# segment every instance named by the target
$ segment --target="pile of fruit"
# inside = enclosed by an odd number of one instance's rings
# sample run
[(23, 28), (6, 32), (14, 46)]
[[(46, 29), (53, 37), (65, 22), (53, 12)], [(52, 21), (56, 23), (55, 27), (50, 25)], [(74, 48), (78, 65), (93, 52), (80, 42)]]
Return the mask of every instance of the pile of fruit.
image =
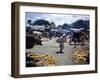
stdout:
[(31, 59), (32, 64), (35, 64), (35, 66), (45, 66), (56, 65), (56, 58), (53, 56), (51, 56), (47, 54), (42, 54), (34, 53), (30, 53), (32, 54), (27, 54), (27, 57)]
[(72, 57), (71, 57), (73, 61), (77, 64), (84, 64), (89, 63), (89, 50), (88, 50), (81, 48), (76, 48), (73, 52)]

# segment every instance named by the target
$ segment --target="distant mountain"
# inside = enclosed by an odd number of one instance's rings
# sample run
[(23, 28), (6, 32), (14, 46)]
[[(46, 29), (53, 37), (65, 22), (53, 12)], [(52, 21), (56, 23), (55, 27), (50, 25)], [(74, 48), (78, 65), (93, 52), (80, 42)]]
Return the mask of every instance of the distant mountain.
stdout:
[(70, 24), (65, 23), (62, 25), (61, 26), (62, 29), (66, 29), (75, 28), (82, 28), (89, 29), (89, 20), (77, 20), (77, 21), (69, 25)]
[(90, 26), (89, 21), (90, 20), (78, 20), (70, 25), (74, 28), (84, 28), (89, 29), (89, 24)]

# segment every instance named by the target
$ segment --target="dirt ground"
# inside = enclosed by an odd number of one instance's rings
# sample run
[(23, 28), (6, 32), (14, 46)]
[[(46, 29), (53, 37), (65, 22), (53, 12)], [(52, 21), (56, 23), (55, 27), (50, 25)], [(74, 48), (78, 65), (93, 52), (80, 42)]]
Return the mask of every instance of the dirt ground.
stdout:
[(41, 43), (44, 44), (42, 46), (38, 45), (35, 46), (31, 49), (27, 49), (26, 52), (35, 52), (41, 54), (48, 54), (55, 57), (57, 62), (56, 66), (57, 64), (57, 66), (64, 65), (71, 65), (75, 64), (71, 59), (72, 51), (74, 47), (73, 45), (69, 45), (66, 41), (66, 43), (64, 43), (64, 51), (63, 52), (65, 53), (55, 53), (59, 51), (59, 43), (56, 42), (56, 38), (54, 38), (50, 40), (48, 39), (49, 40), (45, 40)]

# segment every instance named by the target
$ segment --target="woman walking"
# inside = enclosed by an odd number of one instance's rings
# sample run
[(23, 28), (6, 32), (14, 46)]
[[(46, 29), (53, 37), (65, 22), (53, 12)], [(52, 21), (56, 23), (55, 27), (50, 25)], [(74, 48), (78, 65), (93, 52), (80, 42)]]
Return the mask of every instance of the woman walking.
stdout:
[(64, 47), (64, 43), (65, 41), (64, 36), (61, 36), (59, 39), (59, 46), (60, 50), (59, 53), (65, 53), (63, 51)]

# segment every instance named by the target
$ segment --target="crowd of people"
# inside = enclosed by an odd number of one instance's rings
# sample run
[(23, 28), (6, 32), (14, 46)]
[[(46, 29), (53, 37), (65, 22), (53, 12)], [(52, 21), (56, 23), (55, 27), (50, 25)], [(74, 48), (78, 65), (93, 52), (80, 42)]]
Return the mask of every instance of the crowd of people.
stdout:
[[(49, 34), (45, 33), (44, 33), (40, 35), (39, 34), (34, 36), (33, 34), (32, 34), (34, 38), (34, 42), (31, 41), (33, 40), (30, 41), (29, 38), (31, 37), (26, 36), (26, 42), (27, 46), (29, 46), (31, 45), (31, 43), (32, 42), (32, 44), (36, 44), (38, 45), (39, 42), (39, 44), (43, 42), (40, 40), (44, 37), (50, 39), (51, 41), (53, 37), (57, 38), (57, 43), (59, 43), (59, 49), (60, 47), (59, 53), (63, 53), (64, 45), (65, 42), (69, 40), (69, 42), (66, 42), (70, 44), (68, 45), (74, 45), (74, 49), (75, 48), (79, 45), (84, 46), (85, 44), (85, 42), (89, 42), (89, 32), (85, 31), (79, 31), (77, 32), (73, 32), (69, 37), (69, 34), (66, 35), (66, 34), (61, 33), (57, 33), (53, 34), (52, 32), (47, 33)], [(34, 43), (35, 42), (37, 43)], [(32, 48), (32, 47), (31, 46), (31, 48)], [(29, 45), (28, 45), (28, 44), (29, 44)]]
[[(69, 38), (69, 45), (74, 45), (74, 49), (75, 48), (79, 45), (83, 46), (88, 44), (90, 43), (85, 43), (89, 41), (89, 33), (85, 32), (74, 32), (72, 36), (70, 37)], [(68, 39), (67, 36), (63, 35), (59, 37), (57, 41), (59, 44), (60, 51), (58, 52), (63, 53), (64, 45), (64, 44), (67, 40)]]
[[(77, 54), (76, 53), (76, 52), (72, 54), (72, 59), (75, 63), (79, 64), (77, 63), (84, 63), (82, 62), (86, 63), (89, 63), (89, 52), (87, 51), (89, 51), (88, 47), (89, 48), (89, 32), (85, 31), (77, 31), (79, 32), (69, 33), (67, 35), (62, 33), (57, 33), (57, 35), (53, 36), (52, 33), (47, 34), (43, 33), (41, 34), (37, 34), (38, 32), (36, 34), (34, 33), (35, 34), (30, 33), (32, 34), (27, 34), (26, 37), (26, 49), (30, 49), (32, 48), (36, 45), (40, 45), (40, 46), (44, 45), (43, 42), (42, 38), (43, 39), (44, 38), (49, 40), (47, 41), (56, 40), (55, 42), (60, 45), (56, 47), (59, 47), (57, 51), (56, 49), (57, 52), (54, 54), (64, 54), (64, 49), (66, 45), (65, 44), (72, 46), (75, 46), (72, 48), (77, 50)], [(28, 53), (26, 53), (26, 59), (27, 61), (26, 66), (29, 67), (34, 66), (38, 66), (34, 63), (40, 62), (36, 59), (35, 59), (27, 57)], [(80, 54), (79, 52), (78, 54), (79, 50), (78, 52), (79, 49), (78, 49), (80, 46), (85, 47), (86, 44), (88, 46), (85, 50), (85, 48), (83, 49), (84, 48), (80, 49)], [(80, 58), (80, 57), (77, 56), (81, 56), (79, 55), (84, 56)], [(86, 50), (87, 48), (88, 50)], [(45, 43), (45, 40), (44, 41)]]

